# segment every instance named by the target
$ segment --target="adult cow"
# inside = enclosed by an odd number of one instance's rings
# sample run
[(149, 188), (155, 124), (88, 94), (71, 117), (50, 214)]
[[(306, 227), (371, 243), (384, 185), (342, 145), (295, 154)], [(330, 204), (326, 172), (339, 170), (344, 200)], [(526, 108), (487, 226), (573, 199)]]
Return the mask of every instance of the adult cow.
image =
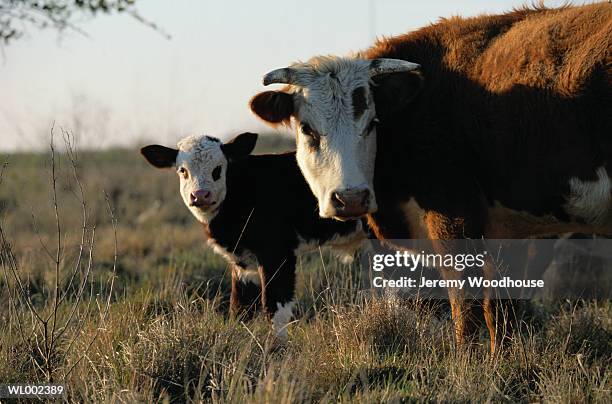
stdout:
[[(603, 3), (579, 7), (520, 9), (501, 15), (448, 19), (404, 35), (379, 41), (373, 47), (353, 57), (319, 57), (268, 73), (264, 78), (264, 85), (279, 83), (288, 84), (282, 91), (265, 91), (252, 98), (251, 110), (270, 124), (295, 124), (298, 163), (319, 203), (321, 216), (343, 220), (368, 214), (369, 223), (379, 238), (398, 239), (426, 237), (432, 239), (439, 250), (446, 250), (442, 240), (485, 237), (520, 238), (544, 232), (547, 226), (567, 230), (608, 232), (612, 223), (611, 171), (612, 167), (612, 50), (612, 4)], [(452, 290), (450, 296), (457, 340), (461, 342), (465, 333), (466, 303)], [(491, 338), (492, 350), (495, 346), (495, 327), (489, 299), (483, 303)]]

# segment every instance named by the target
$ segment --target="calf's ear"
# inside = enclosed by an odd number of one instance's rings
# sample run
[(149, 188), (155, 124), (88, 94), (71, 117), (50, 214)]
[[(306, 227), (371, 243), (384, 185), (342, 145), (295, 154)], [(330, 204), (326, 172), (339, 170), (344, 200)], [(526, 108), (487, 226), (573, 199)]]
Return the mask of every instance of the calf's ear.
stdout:
[(247, 132), (241, 134), (237, 136), (233, 139), (226, 143), (221, 145), (221, 149), (228, 159), (236, 159), (247, 156), (252, 152), (255, 147), (257, 141), (258, 135), (254, 133)]
[(415, 100), (420, 93), (423, 86), (424, 80), (422, 74), (416, 70), (415, 71), (384, 74), (373, 77), (374, 84), (373, 89), (374, 100), (379, 118), (383, 119), (403, 109)]
[(149, 145), (144, 147), (140, 151), (141, 153), (148, 162), (152, 165), (158, 168), (168, 168), (174, 166), (176, 162), (176, 158), (179, 150), (159, 145)]
[(294, 110), (293, 95), (280, 91), (265, 91), (254, 96), (249, 103), (251, 110), (259, 117), (265, 121), (272, 124), (286, 123), (287, 125), (290, 121), (290, 117)]

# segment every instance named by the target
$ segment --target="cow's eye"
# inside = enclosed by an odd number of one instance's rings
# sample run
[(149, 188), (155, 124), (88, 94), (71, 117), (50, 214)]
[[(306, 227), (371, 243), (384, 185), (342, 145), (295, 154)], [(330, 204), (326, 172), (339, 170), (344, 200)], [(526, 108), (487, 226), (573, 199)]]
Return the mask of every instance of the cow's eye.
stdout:
[(214, 181), (220, 180), (219, 179), (221, 175), (222, 167), (220, 166), (218, 166), (214, 168), (212, 172), (212, 177)]
[(306, 123), (302, 123), (301, 127), (302, 133), (304, 133), (307, 137), (307, 141), (308, 145), (311, 149), (316, 150), (320, 147), (321, 136), (315, 131)]
[(320, 146), (320, 137), (318, 136), (313, 136), (308, 138), (308, 146), (313, 150), (318, 150)]
[(314, 133), (311, 127), (306, 123), (302, 123), (301, 126), (302, 133), (303, 133), (308, 136), (313, 136)]
[(376, 127), (378, 125), (379, 121), (377, 118), (373, 118), (368, 125), (364, 134), (364, 136), (366, 136), (372, 132)]
[(187, 178), (188, 176), (188, 171), (183, 167), (179, 167), (178, 172), (178, 174), (182, 176), (183, 178)]

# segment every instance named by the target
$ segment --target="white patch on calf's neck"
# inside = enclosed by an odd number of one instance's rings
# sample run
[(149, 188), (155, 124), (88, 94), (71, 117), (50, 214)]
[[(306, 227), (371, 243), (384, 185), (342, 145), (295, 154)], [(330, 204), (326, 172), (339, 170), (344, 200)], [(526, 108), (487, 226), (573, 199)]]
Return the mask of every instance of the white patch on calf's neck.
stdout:
[(256, 285), (260, 285), (261, 283), (260, 278), (259, 271), (250, 269), (244, 269), (237, 267), (235, 267), (236, 274), (239, 280), (244, 284), (252, 283)]
[(360, 248), (362, 241), (366, 239), (366, 234), (363, 229), (362, 221), (356, 221), (355, 230), (346, 234), (335, 233), (328, 241), (308, 240), (298, 235), (299, 242), (298, 246), (294, 250), (294, 254), (297, 256), (313, 251), (320, 247), (331, 248), (332, 252), (345, 264), (349, 264), (353, 262), (355, 252)]
[(277, 303), (277, 309), (273, 316), (272, 321), (272, 326), (273, 330), (278, 338), (285, 340), (288, 338), (288, 334), (287, 327), (291, 320), (293, 316), (293, 307), (295, 303), (293, 300), (285, 304)]
[(220, 255), (225, 258), (228, 262), (234, 265), (239, 268), (243, 268), (245, 270), (256, 272), (258, 271), (259, 264), (257, 259), (255, 255), (251, 252), (247, 250), (242, 254), (239, 255), (226, 249), (225, 247), (217, 243), (217, 241), (212, 237), (207, 239), (207, 244), (212, 248), (214, 252)]
[(344, 235), (336, 235), (328, 242), (325, 244), (330, 246), (334, 254), (340, 259), (343, 264), (351, 264), (354, 260), (356, 251), (362, 246), (362, 243), (367, 237), (362, 224), (361, 220), (357, 221), (355, 232)]
[(584, 181), (574, 177), (569, 180), (570, 194), (567, 198), (566, 210), (569, 214), (580, 218), (593, 225), (612, 225), (612, 182), (604, 166), (596, 169), (597, 179), (594, 181)]
[(298, 235), (298, 245), (294, 250), (294, 254), (297, 256), (316, 250), (316, 249), (323, 244), (318, 241), (319, 240), (309, 240), (305, 239)]

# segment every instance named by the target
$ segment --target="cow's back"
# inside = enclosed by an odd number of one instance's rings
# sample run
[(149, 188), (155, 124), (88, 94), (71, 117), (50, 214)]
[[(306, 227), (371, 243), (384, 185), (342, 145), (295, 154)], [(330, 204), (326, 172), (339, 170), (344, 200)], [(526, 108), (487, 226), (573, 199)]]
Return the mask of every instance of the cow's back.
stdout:
[(521, 85), (549, 90), (566, 97), (579, 97), (592, 90), (596, 81), (604, 79), (610, 84), (610, 46), (612, 39), (612, 4), (607, 3), (578, 7), (546, 11), (531, 15), (513, 25), (511, 29), (492, 42), (477, 60), (470, 73), (475, 80), (493, 93), (501, 93), (509, 90), (514, 86)]
[(522, 85), (552, 90), (567, 96), (576, 96), (582, 93), (594, 74), (606, 73), (609, 85), (609, 72), (611, 60), (610, 43), (612, 36), (612, 4), (602, 3), (578, 7), (521, 9), (502, 15), (486, 15), (469, 18), (455, 17), (441, 20), (437, 23), (406, 34), (381, 40), (363, 54), (366, 58), (389, 57), (418, 61), (426, 71), (435, 72), (447, 70), (464, 75), (494, 93), (504, 92), (517, 85)]
[[(444, 19), (437, 23), (405, 35), (383, 40), (364, 53), (367, 58), (390, 57), (421, 63), (425, 83), (422, 93), (413, 104), (394, 116), (382, 130), (395, 133), (380, 133), (379, 153), (387, 157), (381, 159), (391, 173), (407, 170), (397, 170), (397, 164), (408, 159), (396, 157), (398, 150), (414, 150), (416, 145), (427, 145), (425, 150), (435, 150), (435, 154), (426, 156), (410, 154), (411, 170), (427, 167), (432, 179), (451, 174), (444, 164), (448, 160), (474, 174), (488, 197), (510, 207), (539, 214), (552, 213), (564, 216), (563, 207), (570, 192), (570, 179), (577, 178), (583, 181), (596, 181), (600, 167), (612, 171), (611, 70), (612, 4), (601, 3), (593, 5), (555, 9), (521, 9), (502, 15)], [(399, 173), (393, 181), (411, 187), (410, 179)]]

